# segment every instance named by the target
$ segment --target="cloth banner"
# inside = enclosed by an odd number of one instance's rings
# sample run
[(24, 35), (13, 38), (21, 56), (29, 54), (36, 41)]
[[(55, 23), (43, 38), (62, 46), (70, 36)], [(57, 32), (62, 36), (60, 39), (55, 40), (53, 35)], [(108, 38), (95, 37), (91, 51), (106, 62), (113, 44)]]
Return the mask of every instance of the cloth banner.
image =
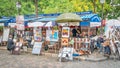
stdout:
[(16, 17), (16, 24), (17, 30), (24, 30), (25, 29), (24, 26), (24, 16), (22, 15), (20, 15)]

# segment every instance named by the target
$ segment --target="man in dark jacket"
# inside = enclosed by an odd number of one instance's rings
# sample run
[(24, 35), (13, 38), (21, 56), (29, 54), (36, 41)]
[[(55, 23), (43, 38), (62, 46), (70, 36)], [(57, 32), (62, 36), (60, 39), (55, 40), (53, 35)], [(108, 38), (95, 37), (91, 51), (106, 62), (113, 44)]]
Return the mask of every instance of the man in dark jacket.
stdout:
[(77, 30), (74, 28), (72, 31), (73, 37), (76, 37), (77, 35)]
[(14, 41), (13, 43), (12, 35), (10, 35), (7, 43), (7, 50), (12, 51), (14, 48)]

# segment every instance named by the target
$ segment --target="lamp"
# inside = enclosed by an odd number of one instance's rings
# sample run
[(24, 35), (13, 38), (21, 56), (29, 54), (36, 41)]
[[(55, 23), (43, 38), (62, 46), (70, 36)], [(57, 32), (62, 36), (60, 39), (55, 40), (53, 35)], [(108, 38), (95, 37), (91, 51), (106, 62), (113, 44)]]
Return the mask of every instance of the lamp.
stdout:
[(19, 16), (20, 14), (21, 3), (19, 2), (17, 2), (16, 5), (18, 12)]

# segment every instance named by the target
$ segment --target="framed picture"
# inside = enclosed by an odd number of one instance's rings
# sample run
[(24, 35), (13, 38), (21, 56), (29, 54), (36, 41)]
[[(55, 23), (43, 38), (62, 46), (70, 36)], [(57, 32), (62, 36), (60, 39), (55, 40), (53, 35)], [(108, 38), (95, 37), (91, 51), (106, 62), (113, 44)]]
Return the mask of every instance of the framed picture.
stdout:
[(70, 35), (70, 28), (68, 27), (63, 27), (62, 30), (62, 37), (64, 37), (68, 38)]
[(68, 39), (69, 38), (62, 38), (61, 42), (62, 46), (68, 46), (68, 42), (69, 44)]

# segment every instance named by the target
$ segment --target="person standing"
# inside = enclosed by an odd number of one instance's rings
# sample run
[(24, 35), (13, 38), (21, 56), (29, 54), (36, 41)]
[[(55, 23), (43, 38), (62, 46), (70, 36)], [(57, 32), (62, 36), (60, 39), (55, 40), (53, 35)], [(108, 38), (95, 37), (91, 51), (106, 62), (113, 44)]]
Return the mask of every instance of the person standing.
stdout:
[(7, 42), (7, 50), (11, 52), (14, 48), (14, 44), (13, 40), (12, 35), (9, 35), (9, 38)]
[(77, 36), (77, 32), (76, 28), (73, 28), (72, 33), (74, 38), (75, 37)]

